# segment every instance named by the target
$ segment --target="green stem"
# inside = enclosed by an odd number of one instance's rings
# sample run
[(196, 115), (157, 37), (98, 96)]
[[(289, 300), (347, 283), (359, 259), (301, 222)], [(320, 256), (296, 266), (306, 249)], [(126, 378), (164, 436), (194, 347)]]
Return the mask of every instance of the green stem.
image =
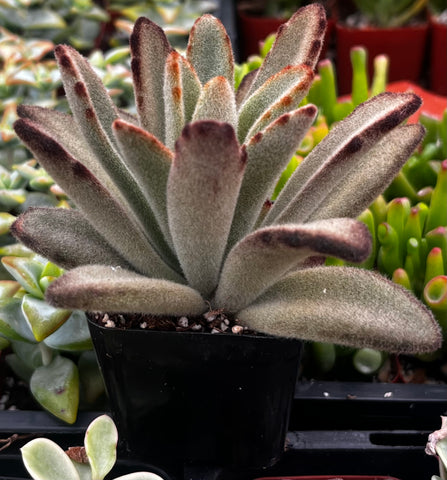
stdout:
[(43, 342), (39, 342), (39, 348), (42, 356), (42, 360), (43, 366), (47, 366), (52, 362), (53, 358), (53, 350), (49, 347)]

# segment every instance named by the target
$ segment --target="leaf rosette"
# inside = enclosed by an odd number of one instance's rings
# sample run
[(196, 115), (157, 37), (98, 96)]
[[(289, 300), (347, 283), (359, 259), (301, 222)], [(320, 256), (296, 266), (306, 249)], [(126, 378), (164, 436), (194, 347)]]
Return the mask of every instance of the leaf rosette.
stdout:
[(355, 263), (367, 259), (372, 243), (366, 226), (354, 219), (386, 188), (421, 140), (425, 131), (420, 125), (401, 125), (420, 105), (420, 99), (412, 94), (383, 93), (360, 105), (318, 144), (291, 176), (273, 205), (266, 205), (283, 170), (315, 119), (317, 108), (312, 105), (300, 106), (312, 82), (326, 24), (324, 9), (316, 3), (302, 8), (279, 31), (273, 46), (260, 68), (245, 77), (236, 92), (233, 87), (234, 65), (230, 40), (221, 22), (209, 14), (199, 18), (191, 31), (185, 58), (173, 50), (161, 28), (146, 18), (137, 20), (130, 41), (137, 117), (117, 109), (88, 62), (71, 47), (60, 45), (55, 51), (72, 116), (38, 107), (20, 106), (15, 131), (40, 163), (69, 196), (78, 209), (33, 208), (18, 218), (11, 230), (27, 246), (69, 271), (49, 286), (46, 297), (53, 306), (91, 311), (183, 316), (204, 314), (210, 307), (234, 314), (241, 324), (264, 333), (402, 352), (437, 350), (441, 342), (439, 328), (431, 313), (409, 293), (377, 274), (351, 267), (322, 267), (317, 259), (332, 256)]

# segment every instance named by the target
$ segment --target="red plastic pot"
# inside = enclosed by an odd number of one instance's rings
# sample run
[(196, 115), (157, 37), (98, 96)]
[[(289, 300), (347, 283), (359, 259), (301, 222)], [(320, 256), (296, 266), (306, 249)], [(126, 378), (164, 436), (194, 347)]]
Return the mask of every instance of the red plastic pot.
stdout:
[(437, 21), (435, 17), (430, 17), (430, 89), (438, 94), (446, 96), (447, 94), (447, 25)]
[(368, 69), (370, 77), (372, 75), (374, 58), (381, 54), (385, 54), (390, 58), (389, 73), (389, 81), (406, 80), (417, 83), (421, 76), (428, 34), (428, 22), (421, 25), (387, 29), (370, 27), (366, 28), (350, 28), (340, 23), (335, 25), (337, 76), (339, 93), (343, 95), (351, 92), (352, 76), (352, 69), (350, 59), (350, 49), (355, 46), (364, 46), (368, 51)]
[[(240, 9), (237, 10), (238, 21), (239, 43), (240, 49), (241, 61), (244, 61), (251, 55), (259, 54), (260, 43), (269, 35), (276, 32), (278, 29), (288, 19), (282, 19), (269, 17), (265, 17)], [(329, 45), (333, 34), (335, 23), (332, 19), (328, 19), (324, 42), (320, 56), (320, 59), (325, 58), (328, 46)]]
[(389, 476), (375, 476), (367, 475), (363, 476), (355, 475), (336, 475), (330, 476), (326, 475), (322, 476), (287, 476), (265, 477), (261, 477), (254, 480), (399, 480)]

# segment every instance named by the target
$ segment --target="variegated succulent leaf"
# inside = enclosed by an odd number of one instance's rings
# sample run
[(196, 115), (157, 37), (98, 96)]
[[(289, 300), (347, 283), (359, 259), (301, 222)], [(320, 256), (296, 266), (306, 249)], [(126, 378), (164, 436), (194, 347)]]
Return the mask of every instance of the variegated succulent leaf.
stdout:
[[(352, 219), (387, 185), (421, 137), (423, 131), (417, 126), (399, 127), (420, 105), (420, 100), (413, 94), (382, 94), (359, 106), (349, 117), (338, 123), (296, 170), (271, 208), (264, 207), (277, 181), (316, 115), (315, 106), (298, 107), (311, 84), (326, 25), (324, 9), (316, 3), (302, 8), (280, 29), (273, 47), (260, 68), (244, 79), (236, 95), (233, 88), (233, 59), (229, 39), (221, 23), (209, 14), (195, 22), (185, 59), (173, 50), (161, 28), (146, 18), (137, 20), (131, 39), (132, 66), (138, 119), (116, 110), (87, 62), (67, 46), (58, 47), (57, 54), (76, 125), (69, 133), (64, 133), (71, 117), (44, 110), (24, 108), (14, 128), (39, 161), (76, 204), (77, 213), (56, 213), (51, 209), (35, 209), (18, 219), (12, 229), (16, 237), (70, 270), (48, 286), (46, 298), (56, 307), (94, 311), (164, 315), (199, 315), (210, 307), (226, 309), (252, 328), (274, 334), (407, 351), (437, 349), (441, 336), (428, 310), (377, 275), (371, 277), (357, 269), (344, 269), (339, 286), (331, 269), (315, 267), (315, 257), (329, 255), (356, 262), (366, 258), (371, 243), (365, 227)], [(53, 236), (44, 231), (46, 216), (52, 216)], [(284, 320), (267, 319), (274, 312), (284, 313)], [(322, 325), (327, 315), (331, 326), (326, 334)], [(320, 296), (327, 282), (332, 296)], [(338, 300), (333, 313), (326, 298)], [(405, 326), (402, 319), (409, 315), (413, 318)]]

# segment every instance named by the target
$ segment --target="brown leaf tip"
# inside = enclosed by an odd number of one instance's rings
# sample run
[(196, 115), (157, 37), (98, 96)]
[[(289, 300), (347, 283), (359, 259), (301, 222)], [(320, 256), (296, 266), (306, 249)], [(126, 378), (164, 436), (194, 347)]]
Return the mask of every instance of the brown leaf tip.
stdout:
[(73, 76), (77, 75), (76, 74), (76, 68), (70, 56), (71, 47), (65, 45), (59, 45), (55, 48), (54, 52), (60, 66), (68, 73)]

